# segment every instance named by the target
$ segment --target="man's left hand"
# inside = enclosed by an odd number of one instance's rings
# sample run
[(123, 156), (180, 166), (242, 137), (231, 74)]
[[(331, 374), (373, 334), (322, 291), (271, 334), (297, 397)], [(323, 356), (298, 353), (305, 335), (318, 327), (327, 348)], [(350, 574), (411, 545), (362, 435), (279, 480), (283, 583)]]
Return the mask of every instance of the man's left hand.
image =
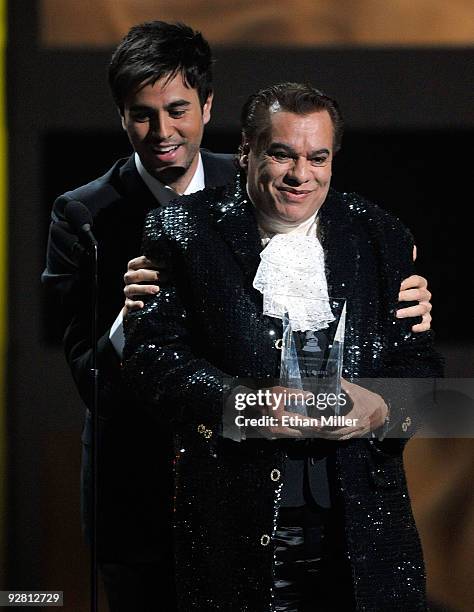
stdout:
[[(422, 317), (422, 322), (412, 326), (412, 332), (421, 332), (428, 331), (431, 326), (431, 322), (432, 318), (430, 314), (432, 307), (430, 302), (431, 294), (427, 288), (427, 280), (423, 277), (417, 275), (413, 275), (401, 282), (399, 297), (399, 301), (418, 301), (419, 305), (397, 310), (396, 314), (398, 318)], [(414, 244), (413, 251), (413, 261), (417, 260), (417, 248)]]
[(396, 314), (397, 318), (422, 317), (422, 322), (412, 326), (412, 332), (423, 332), (429, 330), (431, 326), (431, 322), (432, 318), (430, 314), (432, 307), (430, 302), (431, 294), (427, 287), (427, 279), (418, 275), (413, 275), (401, 282), (399, 297), (399, 301), (404, 302), (408, 302), (419, 301), (418, 305), (412, 306), (398, 310)]

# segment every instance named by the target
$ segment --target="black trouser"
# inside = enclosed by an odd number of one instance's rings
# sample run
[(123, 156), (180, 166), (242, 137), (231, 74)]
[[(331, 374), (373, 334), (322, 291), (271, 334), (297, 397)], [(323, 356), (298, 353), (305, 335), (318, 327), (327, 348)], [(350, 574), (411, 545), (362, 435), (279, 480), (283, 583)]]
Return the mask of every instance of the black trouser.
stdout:
[[(336, 609), (348, 612), (354, 611), (349, 564), (344, 556), (342, 541), (343, 524), (331, 511), (321, 514), (310, 511), (306, 507), (295, 509), (281, 509), (275, 540), (274, 612), (332, 612)], [(172, 604), (176, 599), (173, 564), (170, 558), (163, 562), (145, 563), (101, 563), (100, 567), (111, 612), (151, 612), (162, 609), (166, 603), (166, 612), (173, 612), (177, 609)]]
[[(275, 541), (274, 608), (275, 612), (327, 612), (337, 610), (348, 612), (355, 610), (352, 592), (350, 566), (344, 554), (342, 533), (343, 525), (331, 511), (321, 514), (315, 514), (285, 508), (281, 510)], [(288, 525), (288, 522), (301, 523), (297, 525)]]

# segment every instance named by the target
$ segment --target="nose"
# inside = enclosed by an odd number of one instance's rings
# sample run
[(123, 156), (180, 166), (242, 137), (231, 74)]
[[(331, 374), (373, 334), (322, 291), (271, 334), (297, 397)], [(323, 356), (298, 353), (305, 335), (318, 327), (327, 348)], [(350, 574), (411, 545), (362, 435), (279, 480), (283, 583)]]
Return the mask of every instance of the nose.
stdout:
[(153, 121), (150, 126), (153, 133), (155, 135), (161, 140), (165, 140), (171, 137), (173, 130), (172, 123), (172, 119), (165, 113), (161, 113), (155, 117)]
[(287, 173), (287, 179), (293, 184), (300, 185), (310, 180), (309, 163), (306, 159), (302, 157), (298, 157), (294, 162), (290, 168)]

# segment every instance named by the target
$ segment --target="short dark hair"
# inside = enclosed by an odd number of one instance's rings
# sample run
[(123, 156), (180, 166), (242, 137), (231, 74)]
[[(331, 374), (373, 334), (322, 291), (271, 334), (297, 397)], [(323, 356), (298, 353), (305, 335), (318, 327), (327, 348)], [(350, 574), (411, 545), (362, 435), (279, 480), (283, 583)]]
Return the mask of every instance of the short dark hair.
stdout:
[(160, 21), (151, 21), (132, 27), (113, 53), (108, 71), (108, 80), (115, 102), (123, 115), (124, 103), (127, 96), (141, 86), (152, 84), (164, 77), (171, 79), (181, 72), (184, 81), (189, 87), (197, 90), (201, 106), (205, 104), (208, 97), (212, 92), (212, 68), (213, 60), (209, 44), (200, 33), (181, 23), (172, 24)]
[(241, 123), (244, 139), (250, 146), (261, 147), (263, 138), (267, 137), (270, 124), (270, 110), (272, 106), (277, 110), (285, 111), (303, 115), (314, 112), (326, 110), (330, 115), (334, 130), (334, 154), (340, 149), (343, 131), (343, 118), (337, 102), (319, 90), (307, 84), (286, 82), (274, 85), (261, 90), (248, 98), (242, 109), (241, 116)]

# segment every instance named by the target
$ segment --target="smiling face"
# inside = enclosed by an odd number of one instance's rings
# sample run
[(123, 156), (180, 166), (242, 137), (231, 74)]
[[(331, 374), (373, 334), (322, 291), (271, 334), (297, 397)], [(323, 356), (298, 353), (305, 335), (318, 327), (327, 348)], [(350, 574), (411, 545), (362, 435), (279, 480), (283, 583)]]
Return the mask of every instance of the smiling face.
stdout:
[(132, 93), (125, 99), (122, 120), (122, 124), (133, 147), (147, 171), (163, 183), (168, 185), (179, 193), (183, 193), (190, 181), (197, 167), (199, 150), (202, 138), (204, 126), (209, 121), (212, 102), (211, 94), (201, 109), (197, 90), (186, 86), (183, 76), (179, 73), (170, 80), (163, 78), (152, 84), (145, 85)]
[(285, 111), (271, 113), (268, 138), (256, 139), (257, 145), (251, 146), (248, 155), (242, 155), (240, 162), (247, 172), (247, 187), (249, 196), (258, 210), (276, 220), (293, 225), (305, 221), (317, 211), (326, 199), (331, 179), (334, 132), (331, 117), (327, 111), (323, 110), (306, 114), (297, 114)]

